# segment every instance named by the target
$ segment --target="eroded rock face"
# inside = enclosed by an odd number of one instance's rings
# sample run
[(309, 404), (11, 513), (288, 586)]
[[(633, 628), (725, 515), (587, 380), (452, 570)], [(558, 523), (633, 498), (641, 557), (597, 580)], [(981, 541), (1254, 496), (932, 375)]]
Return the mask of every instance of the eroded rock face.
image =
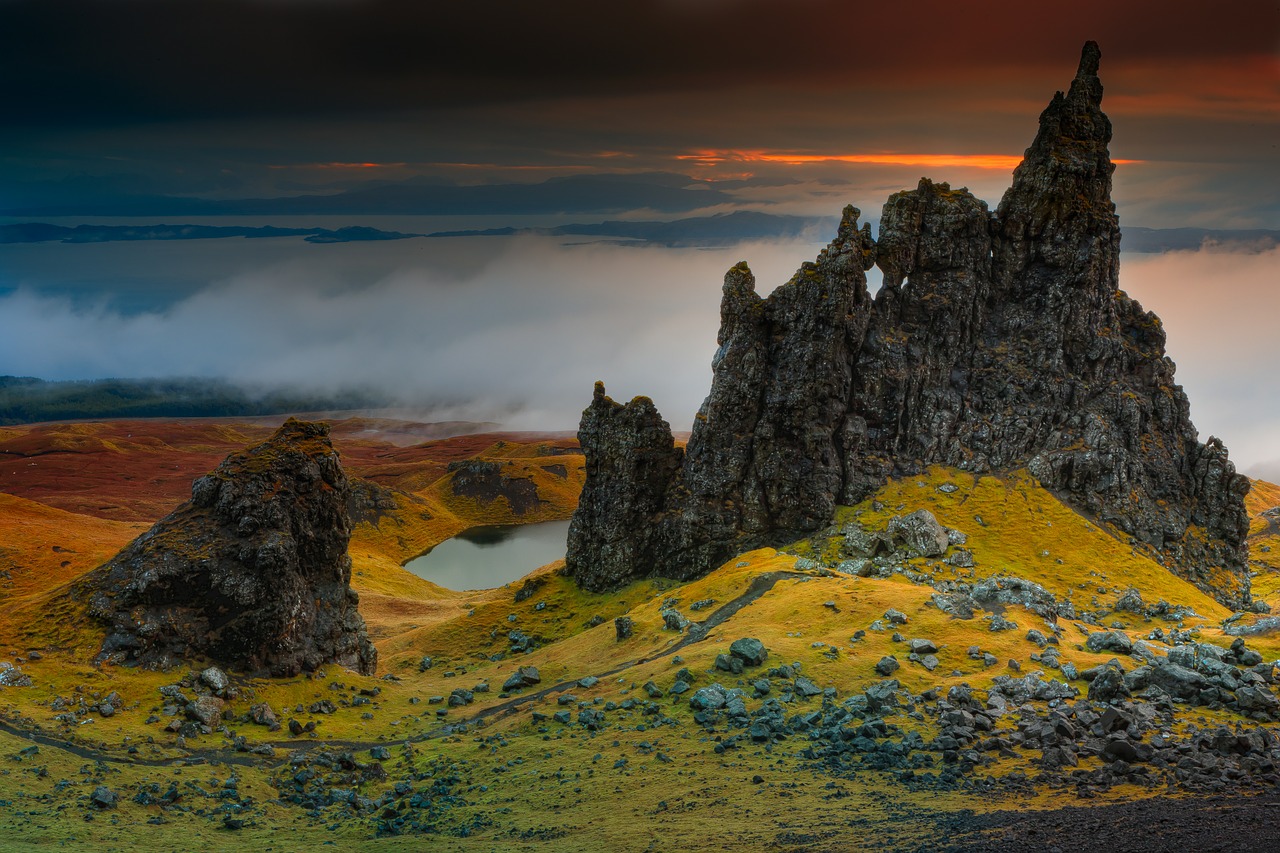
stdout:
[(90, 614), (109, 626), (99, 659), (160, 669), (203, 656), (235, 669), (290, 675), (333, 663), (372, 675), (377, 657), (357, 608), (358, 596), (350, 589), (351, 563), (348, 553), (350, 485), (328, 437), (328, 425), (289, 420), (265, 443), (229, 456), (211, 474), (194, 481), (191, 499), (82, 581), (78, 591), (88, 596)]
[(592, 403), (584, 413), (579, 437), (583, 447), (587, 476), (577, 509), (571, 522), (567, 546), (567, 570), (585, 588), (598, 591), (620, 585), (637, 576), (637, 566), (652, 564), (663, 553), (654, 536), (657, 525), (650, 522), (661, 512), (665, 495), (681, 465), (683, 451), (675, 445), (671, 430), (648, 398), (639, 397), (624, 406), (607, 397), (603, 383), (596, 383)]
[[(878, 242), (850, 206), (830, 247), (766, 299), (760, 298), (745, 263), (726, 274), (712, 390), (697, 417), (683, 461), (673, 452), (642, 474), (627, 460), (644, 447), (605, 427), (596, 401), (584, 416), (579, 436), (587, 459), (586, 503), (571, 526), (568, 567), (584, 586), (597, 590), (654, 573), (682, 579), (697, 576), (746, 548), (791, 540), (829, 524), (835, 505), (858, 503), (888, 479), (939, 464), (980, 472), (1028, 468), (1063, 500), (1162, 553), (1171, 569), (1232, 606), (1247, 603), (1245, 479), (1237, 475), (1220, 441), (1199, 442), (1157, 318), (1118, 289), (1120, 229), (1111, 198), (1110, 122), (1102, 111), (1098, 47), (1088, 43), (1068, 94), (1058, 93), (1041, 116), (1039, 130), (995, 214), (966, 190), (922, 179), (917, 189), (894, 194), (885, 205)], [(872, 300), (863, 274), (875, 262), (884, 272), (884, 286)], [(646, 418), (661, 421), (648, 403)]]

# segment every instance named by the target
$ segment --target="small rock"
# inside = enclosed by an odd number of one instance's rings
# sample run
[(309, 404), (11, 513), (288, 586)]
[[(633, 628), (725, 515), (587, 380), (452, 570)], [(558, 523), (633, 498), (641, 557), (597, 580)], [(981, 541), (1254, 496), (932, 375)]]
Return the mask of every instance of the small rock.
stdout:
[(900, 664), (894, 656), (885, 656), (880, 659), (875, 666), (875, 671), (880, 675), (886, 677), (892, 674), (900, 668)]
[(6, 662), (0, 662), (0, 686), (7, 687), (29, 687), (33, 684), (32, 680), (19, 669)]
[(661, 611), (660, 614), (664, 621), (664, 625), (667, 630), (678, 632), (682, 632), (689, 626), (689, 620), (672, 607)]
[(744, 669), (743, 662), (740, 658), (734, 656), (721, 653), (716, 656), (714, 663), (715, 669), (737, 675), (742, 673)]
[(214, 696), (201, 696), (186, 707), (186, 713), (189, 718), (198, 722), (211, 731), (221, 723), (224, 707), (224, 701)]
[(199, 677), (201, 681), (216, 693), (220, 694), (230, 686), (230, 679), (224, 671), (217, 667), (209, 667), (201, 672)]
[(809, 698), (814, 696), (821, 695), (823, 691), (811, 680), (805, 677), (798, 677), (793, 683), (793, 687), (795, 694), (803, 698)]
[(697, 710), (716, 710), (724, 707), (728, 701), (728, 692), (717, 682), (696, 691), (689, 701), (691, 707)]
[(909, 549), (925, 557), (936, 557), (944, 554), (950, 543), (946, 531), (929, 511), (921, 509), (904, 516), (892, 518), (887, 527), (887, 531), (896, 541), (900, 541)]
[(634, 628), (633, 621), (630, 617), (622, 616), (614, 620), (617, 641), (626, 640), (632, 636)]
[(729, 654), (750, 666), (757, 666), (762, 665), (769, 655), (760, 639), (750, 638), (742, 638), (733, 642), (730, 647)]
[(119, 798), (116, 793), (105, 786), (101, 786), (96, 787), (90, 796), (90, 804), (99, 809), (115, 809)]
[(909, 641), (908, 646), (912, 653), (922, 655), (936, 653), (939, 649), (932, 640), (916, 638)]
[(895, 609), (889, 609), (884, 614), (884, 619), (888, 620), (891, 624), (900, 625), (905, 625), (908, 621), (907, 616), (902, 612)]
[(1111, 651), (1126, 655), (1132, 653), (1133, 645), (1128, 635), (1120, 631), (1107, 631), (1091, 633), (1086, 641), (1087, 648), (1093, 652)]
[(526, 666), (522, 666), (505, 681), (502, 688), (504, 692), (508, 692), (525, 688), (540, 683), (541, 680), (539, 671), (536, 667)]
[(281, 727), (277, 717), (268, 703), (260, 703), (251, 706), (249, 713), (250, 721), (257, 725), (266, 726), (271, 731), (278, 731)]

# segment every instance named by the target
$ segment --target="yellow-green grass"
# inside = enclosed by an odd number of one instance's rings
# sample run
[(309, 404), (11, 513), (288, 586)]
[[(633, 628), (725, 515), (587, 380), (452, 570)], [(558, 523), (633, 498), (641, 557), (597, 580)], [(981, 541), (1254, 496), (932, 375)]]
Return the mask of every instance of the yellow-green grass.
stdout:
[(1274, 610), (1280, 609), (1280, 529), (1268, 518), (1261, 515), (1264, 511), (1280, 507), (1280, 486), (1262, 480), (1252, 480), (1245, 502), (1251, 517), (1249, 532), (1249, 560), (1251, 571), (1251, 586), (1254, 599), (1264, 601)]
[[(567, 692), (583, 703), (647, 699), (646, 681), (668, 690), (681, 666), (697, 674), (695, 688), (714, 682), (747, 688), (772, 665), (799, 662), (804, 675), (846, 698), (878, 680), (875, 662), (893, 653), (903, 665), (893, 676), (913, 692), (965, 683), (982, 690), (1018, 660), (1023, 674), (1038, 669), (1026, 630), (1051, 631), (1039, 616), (1015, 605), (1004, 612), (1019, 629), (992, 633), (983, 619), (953, 619), (930, 604), (934, 590), (897, 575), (883, 579), (797, 569), (795, 553), (836, 554), (839, 524), (854, 519), (875, 529), (896, 515), (924, 508), (967, 535), (976, 566), (971, 571), (919, 558), (914, 570), (967, 580), (1005, 574), (1035, 581), (1084, 610), (1110, 607), (1126, 589), (1193, 608), (1202, 618), (1185, 620), (1211, 642), (1229, 643), (1218, 626), (1231, 612), (1100, 526), (1065, 507), (1024, 473), (987, 478), (941, 469), (887, 484), (872, 500), (840, 510), (835, 531), (783, 550), (753, 550), (693, 582), (642, 581), (603, 595), (583, 592), (553, 564), (532, 571), (533, 595), (516, 603), (524, 579), (496, 589), (462, 593), (442, 589), (401, 569), (402, 562), (469, 526), (567, 517), (577, 497), (579, 456), (541, 456), (542, 449), (494, 445), (481, 456), (510, 461), (508, 476), (531, 476), (546, 503), (519, 517), (502, 497), (488, 504), (454, 495), (448, 475), (416, 494), (397, 497), (397, 510), (357, 528), (350, 547), (361, 608), (381, 654), (378, 677), (362, 677), (331, 666), (312, 677), (268, 679), (237, 677), (228, 725), (250, 745), (275, 744), (277, 756), (236, 770), (257, 805), (249, 827), (230, 833), (213, 817), (126, 802), (86, 823), (83, 798), (98, 780), (124, 792), (145, 779), (207, 782), (230, 772), (225, 766), (145, 767), (111, 761), (107, 771), (57, 746), (41, 746), (48, 777), (26, 772), (32, 762), (8, 761), (26, 742), (0, 732), (0, 798), (22, 803), (0, 817), (0, 839), (10, 850), (67, 842), (101, 849), (294, 848), (326, 843), (376, 850), (421, 849), (423, 836), (374, 839), (375, 821), (327, 806), (317, 818), (278, 802), (269, 781), (293, 744), (287, 734), (235, 721), (255, 702), (269, 702), (281, 720), (317, 721), (317, 733), (298, 738), (300, 745), (387, 744), (389, 780), (360, 786), (371, 797), (411, 774), (456, 769), (460, 802), (428, 836), (433, 849), (643, 850), (653, 844), (696, 850), (782, 846), (803, 835), (805, 849), (858, 850), (922, 840), (931, 816), (961, 808), (1050, 807), (1072, 801), (1069, 792), (1043, 790), (1028, 800), (911, 791), (874, 772), (843, 780), (813, 770), (799, 757), (805, 738), (714, 753), (715, 739), (694, 722), (686, 698), (656, 700), (679, 725), (654, 727), (638, 710), (608, 713), (609, 729), (601, 733), (532, 718), (562, 709), (556, 699)], [(6, 594), (27, 622), (0, 616), (0, 647), (15, 655), (45, 641), (43, 659), (23, 664), (36, 686), (0, 691), (0, 714), (11, 723), (113, 758), (167, 761), (240, 757), (217, 732), (177, 746), (176, 736), (145, 720), (162, 705), (158, 689), (184, 675), (90, 665), (102, 633), (41, 586), (41, 577), (62, 585), (108, 557), (143, 526), (89, 519), (0, 495), (8, 558), (33, 572)], [(670, 597), (687, 616), (704, 619), (767, 575), (777, 577), (772, 588), (696, 641), (674, 649), (684, 636), (665, 629), (660, 611)], [(120, 713), (72, 728), (55, 720), (54, 698), (100, 697), (114, 689), (126, 702)], [(940, 645), (935, 673), (907, 661), (906, 645), (871, 627), (891, 607), (908, 615), (903, 638), (925, 637)], [(713, 670), (715, 656), (742, 636), (759, 637), (771, 652), (765, 668), (734, 676)], [(1083, 650), (1087, 630), (1061, 619), (1061, 657), (1083, 670), (1113, 657)], [(505, 678), (521, 665), (538, 667), (543, 682), (508, 699), (498, 696)], [(487, 683), (490, 689), (439, 719), (429, 698)], [(542, 644), (528, 654), (489, 659), (508, 650), (511, 629), (540, 638)], [(1114, 613), (1135, 641), (1165, 623)], [(1182, 719), (1202, 726), (1235, 720), (1230, 713), (1192, 709)], [(1029, 768), (1030, 752), (979, 771), (992, 777)], [(1280, 640), (1261, 636), (1248, 642), (1269, 658), (1280, 656)], [(932, 724), (897, 715), (893, 723), (933, 737)], [(612, 620), (630, 615), (635, 635), (618, 642)], [(988, 668), (967, 653), (971, 645), (995, 655), (1000, 663)], [(76, 551), (68, 566), (52, 558), (52, 544)], [(308, 706), (326, 698), (338, 707), (334, 714), (310, 713)], [(1113, 790), (1108, 799), (1149, 796), (1143, 788)], [(571, 476), (561, 479), (540, 466), (562, 462)], [(354, 705), (355, 691), (376, 689), (369, 705)], [(589, 689), (570, 683), (590, 674), (602, 679)], [(442, 726), (463, 722), (468, 731), (442, 735)], [(695, 613), (688, 605), (707, 599), (717, 602)], [(960, 488), (949, 495), (936, 488), (949, 481)], [(54, 789), (59, 778), (72, 778), (73, 787)], [(566, 689), (530, 697), (564, 682)], [(419, 671), (424, 654), (435, 664)]]

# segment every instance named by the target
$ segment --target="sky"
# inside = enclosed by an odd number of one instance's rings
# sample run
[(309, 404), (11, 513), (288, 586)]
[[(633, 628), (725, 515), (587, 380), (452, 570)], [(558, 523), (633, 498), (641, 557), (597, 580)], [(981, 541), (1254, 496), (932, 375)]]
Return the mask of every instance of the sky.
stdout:
[[(1099, 41), (1121, 226), (1280, 230), (1280, 1), (1238, 0), (1226, 9), (1202, 2), (868, 3), (845, 0), (676, 0), (428, 3), (391, 0), (0, 0), (0, 222), (114, 222), (111, 213), (165, 208), (157, 200), (216, 200), (232, 212), (198, 219), (205, 224), (367, 225), (408, 231), (705, 215), (741, 210), (831, 217), (852, 202), (874, 223), (886, 197), (926, 176), (970, 189), (995, 207), (1048, 99), (1071, 82), (1084, 40)], [(687, 428), (708, 386), (723, 271), (748, 259), (767, 292), (818, 250), (830, 234), (711, 248), (639, 247), (530, 236), (312, 245), (293, 239), (0, 245), (0, 372), (56, 379), (172, 375), (229, 377), (246, 384), (314, 388), (381, 386), (430, 415), (499, 419), (518, 427), (573, 429), (597, 378), (618, 398), (648, 393), (677, 429)], [(1280, 354), (1266, 323), (1280, 312), (1280, 253), (1208, 249), (1123, 257), (1122, 286), (1163, 317), (1201, 435), (1220, 434), (1243, 469), (1279, 465), (1280, 403), (1271, 373)], [(516, 216), (497, 203), (465, 216), (234, 216), (238, 199), (551, 182), (611, 175), (679, 190), (679, 202), (662, 209), (636, 201), (555, 213), (565, 183), (547, 184), (550, 213)], [(135, 215), (129, 222), (196, 221)]]
[(798, 181), (803, 186), (757, 187), (755, 199), (815, 210), (822, 187), (877, 192), (863, 207), (922, 174), (971, 186), (981, 197), (998, 196), (1049, 94), (1067, 84), (1085, 39), (1101, 43), (1108, 112), (1122, 129), (1113, 150), (1114, 157), (1142, 162), (1119, 167), (1117, 201), (1132, 225), (1280, 228), (1280, 61), (1280, 5), (1274, 0), (1235, 0), (1227, 7), (1201, 2), (1078, 0), (1070, 4), (917, 2), (896, 4), (825, 0), (675, 0), (427, 3), (403, 0), (0, 0), (0, 102), (6, 106), (0, 137), (0, 184), (10, 194), (142, 192), (224, 198), (327, 191), (373, 180), (422, 179), (468, 183), (542, 180), (557, 175), (662, 170), (721, 180)]

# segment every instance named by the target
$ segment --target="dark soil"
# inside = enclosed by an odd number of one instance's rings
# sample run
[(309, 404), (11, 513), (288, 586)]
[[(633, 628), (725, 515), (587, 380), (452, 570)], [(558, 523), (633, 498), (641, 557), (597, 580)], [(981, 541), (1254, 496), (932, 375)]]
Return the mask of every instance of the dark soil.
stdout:
[(943, 835), (938, 842), (919, 849), (945, 853), (997, 853), (1093, 851), (1097, 853), (1155, 853), (1179, 851), (1248, 853), (1280, 850), (1280, 792), (1254, 796), (1236, 795), (1173, 798), (1165, 797), (1116, 804), (1062, 808), (1048, 811), (1000, 811), (983, 815), (963, 814), (944, 822)]

